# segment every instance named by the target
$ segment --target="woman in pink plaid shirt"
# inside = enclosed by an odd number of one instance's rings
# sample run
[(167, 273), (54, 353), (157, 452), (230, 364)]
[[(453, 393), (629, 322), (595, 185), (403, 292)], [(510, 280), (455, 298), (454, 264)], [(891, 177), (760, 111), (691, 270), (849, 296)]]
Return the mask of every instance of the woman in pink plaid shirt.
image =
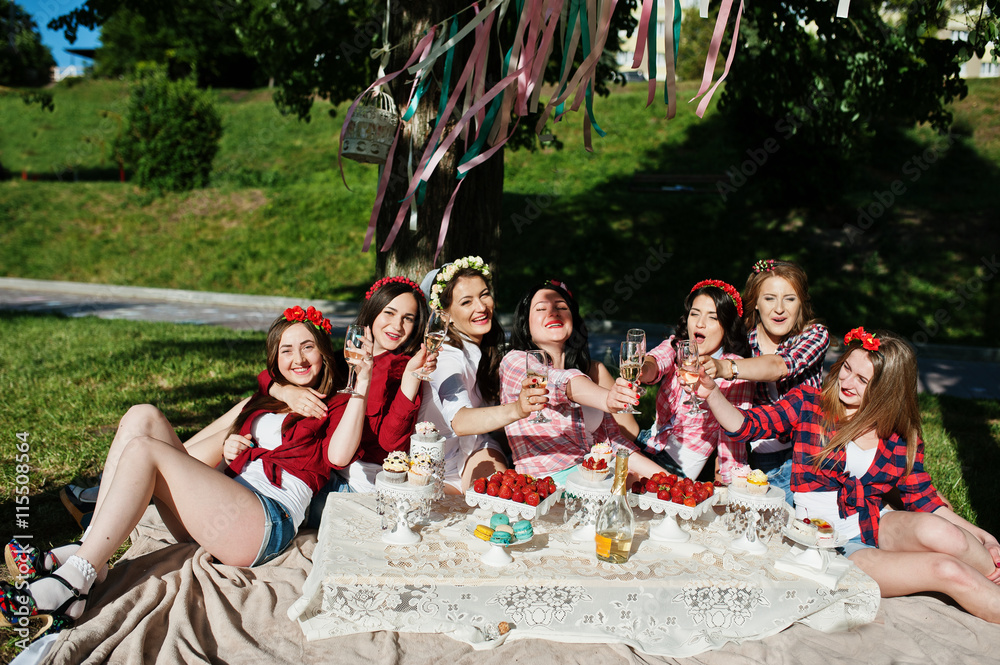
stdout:
[(581, 461), (595, 443), (610, 443), (612, 447), (623, 446), (635, 452), (629, 459), (629, 470), (645, 477), (664, 470), (639, 453), (635, 445), (623, 436), (610, 413), (624, 408), (626, 404), (638, 404), (638, 397), (632, 386), (622, 379), (614, 380), (603, 364), (590, 360), (586, 327), (571, 292), (562, 281), (549, 280), (529, 290), (516, 306), (510, 351), (503, 358), (500, 368), (502, 399), (505, 403), (516, 399), (526, 379), (525, 350), (543, 349), (551, 359), (547, 395), (530, 399), (544, 403), (542, 413), (550, 422), (533, 424), (527, 419), (517, 420), (505, 427), (517, 471), (536, 476), (551, 476), (558, 483)]
[[(701, 355), (725, 361), (731, 359), (741, 360), (747, 353), (746, 334), (741, 318), (742, 304), (739, 294), (733, 286), (719, 280), (705, 280), (694, 285), (684, 302), (685, 311), (676, 328), (676, 333), (647, 354), (639, 377), (640, 383), (659, 384), (656, 406), (656, 421), (653, 428), (640, 434), (639, 441), (645, 444), (647, 453), (652, 459), (672, 472), (696, 479), (703, 470), (713, 451), (718, 451), (719, 469), (723, 482), (730, 482), (733, 468), (746, 462), (746, 446), (730, 440), (710, 413), (700, 408), (695, 414), (681, 404), (687, 394), (677, 372), (676, 347), (678, 342), (692, 338), (696, 340)], [(721, 379), (721, 389), (729, 400), (747, 409), (752, 405), (753, 383), (740, 379), (726, 381)]]

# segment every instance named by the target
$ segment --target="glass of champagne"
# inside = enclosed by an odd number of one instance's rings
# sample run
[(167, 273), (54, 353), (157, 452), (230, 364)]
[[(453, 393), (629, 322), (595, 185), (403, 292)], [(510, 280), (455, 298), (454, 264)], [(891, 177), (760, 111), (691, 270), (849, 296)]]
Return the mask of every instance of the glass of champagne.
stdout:
[(698, 347), (694, 340), (678, 342), (677, 349), (678, 377), (688, 393), (682, 404), (689, 407), (688, 414), (700, 413), (698, 406), (700, 402), (697, 397), (695, 387), (698, 382), (700, 369)]
[[(424, 337), (424, 341), (428, 355), (437, 351), (441, 346), (446, 338), (449, 319), (447, 315), (441, 310), (432, 310), (429, 317)], [(412, 372), (413, 376), (423, 381), (429, 381), (432, 375), (423, 368)]]
[[(646, 342), (646, 335), (644, 330), (636, 328), (628, 330), (626, 340), (636, 342), (640, 345), (639, 356), (639, 362), (640, 374), (644, 363), (647, 349)], [(637, 385), (637, 391), (641, 398), (645, 393), (645, 389), (641, 385)]]
[[(626, 341), (621, 343), (619, 371), (622, 378), (634, 384), (637, 382), (641, 367), (643, 355), (639, 343), (635, 341)], [(640, 414), (641, 412), (633, 408), (630, 403), (618, 413), (635, 414)]]
[[(364, 338), (364, 326), (356, 325), (351, 325), (347, 327), (344, 342), (344, 352), (345, 358), (349, 361), (352, 359), (359, 360), (364, 358), (365, 354), (362, 348), (362, 341)], [(353, 389), (355, 381), (355, 365), (348, 361), (349, 373), (347, 384), (344, 389), (337, 392), (352, 395), (360, 395)]]
[[(526, 353), (526, 374), (528, 379), (536, 379), (535, 387), (543, 388), (547, 388), (547, 383), (549, 366), (548, 357), (544, 350), (528, 350)], [(531, 423), (547, 423), (551, 420), (544, 416), (541, 410), (534, 413), (533, 417), (526, 422)]]

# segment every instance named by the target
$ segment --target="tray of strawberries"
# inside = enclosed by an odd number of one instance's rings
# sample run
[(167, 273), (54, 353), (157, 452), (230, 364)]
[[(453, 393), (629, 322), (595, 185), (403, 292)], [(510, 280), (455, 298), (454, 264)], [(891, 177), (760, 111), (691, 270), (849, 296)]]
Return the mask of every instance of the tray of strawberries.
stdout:
[(496, 513), (504, 513), (511, 517), (519, 516), (529, 520), (547, 513), (553, 504), (561, 498), (562, 492), (550, 477), (537, 478), (509, 469), (502, 473), (498, 472), (487, 478), (478, 478), (464, 495), (467, 505), (486, 509)]
[(658, 513), (666, 513), (679, 516), (683, 519), (696, 519), (716, 503), (718, 498), (713, 483), (694, 481), (688, 478), (680, 478), (676, 475), (659, 472), (648, 478), (643, 478), (633, 483), (628, 498), (630, 505)]

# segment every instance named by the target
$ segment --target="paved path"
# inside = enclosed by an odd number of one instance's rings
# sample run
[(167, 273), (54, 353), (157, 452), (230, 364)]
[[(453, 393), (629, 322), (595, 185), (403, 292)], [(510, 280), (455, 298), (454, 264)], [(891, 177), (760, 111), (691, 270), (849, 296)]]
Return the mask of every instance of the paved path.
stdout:
[[(266, 331), (275, 316), (292, 302), (290, 298), (216, 293), (4, 278), (0, 278), (0, 309), (46, 313), (62, 313), (70, 317), (93, 316), (108, 319), (122, 319), (215, 325), (236, 329)], [(997, 350), (962, 347), (929, 346), (921, 350), (919, 358), (919, 390), (967, 398), (1000, 399), (1000, 364)], [(605, 359), (608, 352), (620, 343), (627, 328), (640, 324), (612, 323), (607, 329), (591, 333), (591, 354), (597, 359)], [(296, 304), (315, 306), (327, 315), (335, 327), (344, 327), (352, 322), (357, 311), (357, 304), (333, 301), (299, 300)], [(649, 336), (665, 334), (666, 326), (646, 325)], [(828, 366), (836, 357), (837, 351), (831, 351), (827, 358)]]

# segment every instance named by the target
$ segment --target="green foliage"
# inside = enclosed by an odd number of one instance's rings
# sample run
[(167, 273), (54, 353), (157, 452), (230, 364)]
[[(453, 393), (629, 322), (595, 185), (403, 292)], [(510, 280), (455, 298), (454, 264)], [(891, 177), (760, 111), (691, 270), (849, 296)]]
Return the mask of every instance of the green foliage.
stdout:
[[(707, 20), (700, 17), (698, 6), (694, 6), (683, 9), (681, 31), (681, 37), (678, 50), (676, 73), (679, 80), (686, 81), (700, 81), (702, 77), (711, 39), (714, 31), (715, 24), (711, 17)], [(715, 69), (716, 76), (721, 74), (729, 48), (731, 40), (731, 29), (723, 37)]]
[(172, 81), (162, 68), (154, 68), (142, 75), (133, 85), (126, 115), (126, 128), (115, 144), (115, 150), (132, 170), (138, 183), (144, 187), (158, 190), (181, 191), (204, 186), (208, 183), (213, 161), (218, 151), (222, 132), (222, 124), (211, 95), (198, 90), (192, 78)]
[(49, 48), (43, 45), (34, 20), (23, 8), (9, 0), (0, 0), (0, 33), (4, 42), (0, 48), (0, 85), (4, 86), (19, 87), (26, 86), (30, 87), (46, 85), (51, 81), (51, 69), (56, 63)]

